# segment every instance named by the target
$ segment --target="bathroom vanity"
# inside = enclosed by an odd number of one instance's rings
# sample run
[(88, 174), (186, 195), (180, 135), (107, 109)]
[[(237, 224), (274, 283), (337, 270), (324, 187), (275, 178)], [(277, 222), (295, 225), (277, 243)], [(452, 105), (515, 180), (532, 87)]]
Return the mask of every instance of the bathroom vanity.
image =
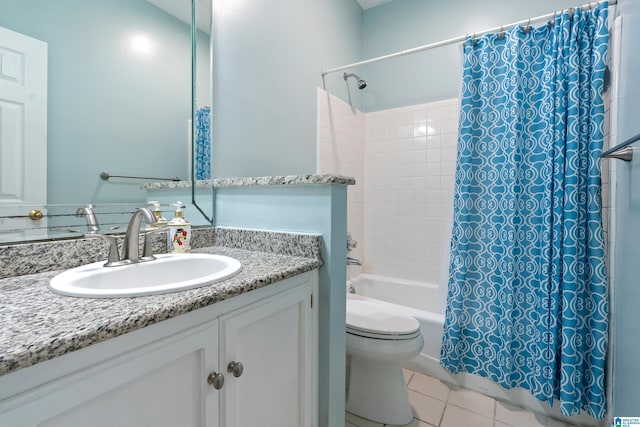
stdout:
[[(352, 178), (330, 175), (305, 175), (212, 180), (195, 186), (215, 196), (216, 227), (193, 230), (192, 246), (200, 251), (229, 256), (242, 262), (241, 273), (216, 285), (163, 295), (108, 299), (73, 298), (54, 294), (46, 287), (49, 280), (60, 271), (106, 259), (107, 243), (98, 239), (65, 240), (0, 247), (0, 385), (0, 426), (110, 425), (186, 425), (230, 427), (310, 426), (331, 427), (344, 423), (345, 333), (345, 300), (344, 295), (347, 187), (355, 182)], [(192, 189), (189, 183), (170, 183), (147, 188), (149, 200), (174, 201)], [(167, 245), (163, 239), (153, 252)]]
[(317, 426), (317, 357), (317, 316), (312, 297), (317, 292), (319, 257), (293, 256), (215, 246), (198, 251), (231, 256), (243, 263), (239, 275), (214, 285), (175, 293), (132, 298), (94, 299), (59, 296), (47, 289), (48, 280), (59, 272), (45, 272), (0, 280), (3, 321), (0, 352), (0, 425), (5, 426), (259, 426)]

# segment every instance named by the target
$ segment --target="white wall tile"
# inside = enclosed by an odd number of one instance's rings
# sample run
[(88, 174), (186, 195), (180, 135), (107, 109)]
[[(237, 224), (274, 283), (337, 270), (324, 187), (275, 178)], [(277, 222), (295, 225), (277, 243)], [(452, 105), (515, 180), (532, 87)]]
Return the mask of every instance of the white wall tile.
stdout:
[[(317, 169), (318, 173), (335, 173), (354, 177), (357, 185), (349, 186), (347, 193), (347, 201), (348, 205), (347, 226), (352, 238), (358, 241), (358, 246), (348, 255), (354, 258), (362, 260), (364, 256), (364, 193), (364, 179), (365, 173), (364, 158), (365, 126), (363, 114), (353, 109), (345, 102), (319, 89), (318, 94), (318, 154)], [(357, 267), (349, 267), (348, 271), (349, 275), (358, 275), (361, 270)], [(376, 135), (376, 129), (369, 129), (368, 135)]]
[(318, 170), (324, 173), (338, 173), (355, 177), (357, 185), (348, 189), (348, 229), (359, 242), (359, 248), (350, 255), (363, 260), (364, 272), (394, 276), (404, 279), (433, 283), (439, 283), (442, 249), (448, 236), (448, 218), (450, 214), (456, 158), (458, 103), (455, 99), (364, 114), (354, 110), (346, 103), (330, 95), (319, 92)]
[[(365, 137), (365, 167), (364, 215), (365, 241), (374, 235), (385, 236), (378, 244), (383, 244), (386, 250), (380, 250), (365, 248), (365, 271), (377, 274), (394, 272), (399, 278), (434, 283), (438, 283), (441, 264), (441, 252), (446, 234), (442, 232), (442, 224), (447, 224), (441, 206), (450, 203), (453, 186), (449, 177), (453, 177), (455, 165), (456, 134), (448, 134), (457, 131), (458, 100), (445, 101), (365, 114), (365, 136), (371, 135), (376, 137)], [(375, 131), (382, 123), (386, 128), (385, 141)], [(408, 123), (412, 123), (413, 136), (419, 135), (411, 139), (405, 138)], [(378, 215), (372, 216), (367, 214), (370, 209), (376, 209)], [(447, 162), (446, 169), (442, 166), (443, 157)]]

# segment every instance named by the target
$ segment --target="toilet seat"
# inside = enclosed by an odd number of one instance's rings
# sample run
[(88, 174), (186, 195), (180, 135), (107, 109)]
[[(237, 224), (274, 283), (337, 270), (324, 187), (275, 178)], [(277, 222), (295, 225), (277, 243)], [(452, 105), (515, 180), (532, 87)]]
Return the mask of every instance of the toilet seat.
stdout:
[(373, 302), (361, 300), (348, 299), (346, 313), (346, 329), (348, 333), (364, 337), (385, 340), (405, 340), (412, 339), (420, 335), (420, 325), (418, 321), (412, 317), (388, 312)]
[(355, 335), (366, 338), (381, 340), (388, 340), (392, 341), (401, 340), (409, 340), (415, 338), (420, 335), (421, 332), (418, 330), (413, 333), (409, 334), (401, 334), (403, 335), (393, 334), (375, 333), (367, 331), (362, 331), (357, 329), (351, 328), (347, 326), (347, 334)]

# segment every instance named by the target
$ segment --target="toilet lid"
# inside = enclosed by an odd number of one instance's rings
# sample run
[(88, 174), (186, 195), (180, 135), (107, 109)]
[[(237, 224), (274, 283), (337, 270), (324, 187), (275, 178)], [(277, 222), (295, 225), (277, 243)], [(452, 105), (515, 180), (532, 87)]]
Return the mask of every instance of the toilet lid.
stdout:
[(381, 307), (372, 302), (352, 299), (347, 299), (346, 317), (347, 329), (373, 333), (377, 335), (383, 334), (388, 335), (404, 335), (413, 334), (418, 331), (420, 326), (418, 321), (412, 317), (387, 312)]

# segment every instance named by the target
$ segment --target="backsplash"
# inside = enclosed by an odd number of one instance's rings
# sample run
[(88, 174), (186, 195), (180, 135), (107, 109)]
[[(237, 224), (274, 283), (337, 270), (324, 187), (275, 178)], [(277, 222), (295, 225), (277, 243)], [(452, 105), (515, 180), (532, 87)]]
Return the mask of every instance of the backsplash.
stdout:
[(286, 255), (291, 256), (322, 259), (321, 252), (322, 239), (320, 235), (312, 234), (290, 233), (256, 230), (239, 229), (235, 228), (218, 227), (213, 229), (213, 246), (221, 246), (225, 247)]
[[(70, 268), (107, 259), (108, 247), (105, 241), (97, 239), (72, 239), (56, 241), (29, 243), (0, 246), (0, 278), (5, 278)], [(239, 249), (310, 258), (321, 258), (320, 254), (322, 241), (321, 236), (313, 234), (305, 234), (207, 227), (207, 228), (193, 228), (191, 245), (193, 249), (215, 246), (224, 246)], [(166, 235), (162, 233), (152, 236), (153, 254), (166, 253)], [(121, 249), (124, 237), (119, 235), (118, 244)]]

